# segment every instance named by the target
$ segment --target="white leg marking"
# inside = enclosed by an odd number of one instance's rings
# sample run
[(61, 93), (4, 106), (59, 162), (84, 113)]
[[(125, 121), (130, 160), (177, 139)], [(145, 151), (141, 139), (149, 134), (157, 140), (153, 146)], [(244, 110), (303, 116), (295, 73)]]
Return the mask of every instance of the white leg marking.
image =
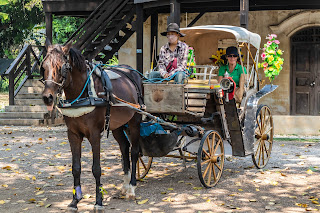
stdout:
[(123, 185), (121, 189), (121, 193), (124, 195), (126, 195), (129, 189), (129, 185), (131, 178), (131, 172), (129, 171), (127, 175), (124, 175), (123, 182), (124, 180)]
[(126, 197), (128, 199), (135, 199), (135, 192), (136, 186), (132, 186), (130, 183), (129, 188), (127, 192)]

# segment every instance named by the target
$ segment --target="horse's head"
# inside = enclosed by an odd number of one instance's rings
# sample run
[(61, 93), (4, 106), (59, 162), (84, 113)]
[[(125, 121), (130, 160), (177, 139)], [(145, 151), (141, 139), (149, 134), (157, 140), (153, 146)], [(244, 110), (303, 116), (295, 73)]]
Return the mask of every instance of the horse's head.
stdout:
[(45, 82), (45, 88), (42, 94), (42, 99), (50, 112), (53, 108), (54, 101), (57, 95), (57, 93), (61, 93), (61, 90), (68, 85), (70, 81), (70, 77), (71, 67), (69, 59), (69, 53), (71, 46), (71, 42), (64, 46), (58, 45), (52, 45), (46, 41), (47, 54), (42, 63), (40, 68)]

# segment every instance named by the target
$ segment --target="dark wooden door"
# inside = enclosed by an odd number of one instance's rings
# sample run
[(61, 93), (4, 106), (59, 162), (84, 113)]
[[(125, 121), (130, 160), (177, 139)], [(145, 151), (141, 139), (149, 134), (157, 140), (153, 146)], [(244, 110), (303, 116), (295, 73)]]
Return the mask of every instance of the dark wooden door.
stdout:
[(320, 71), (320, 40), (317, 39), (317, 33), (318, 31), (320, 36), (320, 28), (312, 28), (312, 30), (309, 29), (301, 32), (297, 35), (293, 37), (292, 42), (292, 59), (291, 90), (291, 114), (296, 115), (320, 115)]

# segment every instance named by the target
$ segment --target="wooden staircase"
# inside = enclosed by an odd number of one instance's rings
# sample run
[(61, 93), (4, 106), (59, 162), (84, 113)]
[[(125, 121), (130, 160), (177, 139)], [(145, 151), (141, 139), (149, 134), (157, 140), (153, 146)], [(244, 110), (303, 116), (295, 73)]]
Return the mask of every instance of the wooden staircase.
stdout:
[[(121, 0), (117, 1), (111, 0), (104, 0), (98, 7), (69, 39), (67, 42), (72, 41), (77, 49), (81, 50), (84, 56), (89, 60), (94, 59), (97, 61), (107, 62), (131, 36), (136, 30), (134, 18), (135, 18), (136, 10), (133, 0)], [(146, 16), (144, 21), (146, 20), (148, 16)]]
[(0, 125), (15, 125), (24, 126), (35, 125), (33, 126), (46, 125), (59, 124), (63, 122), (62, 117), (57, 114), (54, 115), (48, 111), (42, 100), (42, 96), (41, 94), (45, 86), (38, 80), (34, 79), (28, 79), (18, 93), (15, 98), (15, 105), (5, 106), (5, 112), (0, 113)]
[[(26, 45), (12, 64), (3, 77), (9, 77), (9, 106), (5, 107), (5, 112), (0, 113), (0, 125), (43, 125), (60, 123), (62, 121), (61, 116), (57, 116), (57, 112), (51, 113), (48, 112), (41, 99), (41, 93), (43, 90), (43, 85), (37, 80), (31, 80), (40, 78), (39, 66), (45, 54), (44, 47)], [(118, 52), (120, 48), (131, 36), (136, 30), (135, 17), (136, 19), (136, 8), (133, 0), (104, 0), (89, 16), (83, 24), (71, 36), (66, 43), (71, 41), (74, 47), (78, 49), (82, 52), (86, 59), (91, 60), (101, 61), (105, 63), (112, 58), (114, 54)], [(143, 22), (151, 15), (145, 14)]]

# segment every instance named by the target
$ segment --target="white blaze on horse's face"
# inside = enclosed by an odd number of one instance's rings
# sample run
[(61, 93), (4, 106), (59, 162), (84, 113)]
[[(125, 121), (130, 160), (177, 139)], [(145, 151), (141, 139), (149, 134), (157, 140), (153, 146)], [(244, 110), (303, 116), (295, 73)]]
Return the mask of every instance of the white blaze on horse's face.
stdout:
[(62, 79), (61, 71), (62, 65), (66, 62), (64, 56), (64, 52), (60, 45), (52, 45), (47, 48), (48, 53), (44, 60), (42, 65), (42, 69), (44, 69), (44, 73), (43, 74), (45, 82), (45, 88), (42, 94), (42, 96), (43, 100), (49, 111), (53, 110), (54, 101), (56, 97), (56, 95), (60, 87), (62, 87), (63, 77)]

